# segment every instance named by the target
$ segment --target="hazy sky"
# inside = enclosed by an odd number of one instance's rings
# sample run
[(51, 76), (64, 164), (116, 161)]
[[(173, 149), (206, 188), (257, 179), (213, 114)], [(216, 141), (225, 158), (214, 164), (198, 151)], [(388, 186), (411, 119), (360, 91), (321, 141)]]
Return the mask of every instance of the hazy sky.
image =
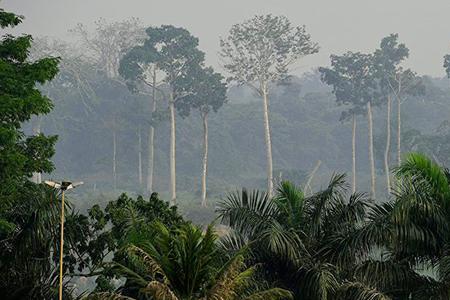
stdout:
[(207, 62), (217, 66), (219, 37), (224, 36), (232, 25), (251, 17), (256, 14), (269, 13), (286, 15), (295, 24), (306, 26), (313, 39), (318, 42), (321, 48), (320, 53), (306, 59), (300, 65), (303, 72), (315, 67), (328, 64), (330, 54), (334, 53), (338, 54), (348, 51), (371, 51), (377, 47), (381, 38), (391, 33), (399, 33), (401, 41), (407, 44), (410, 49), (410, 58), (407, 65), (423, 75), (443, 76), (444, 72), (442, 67), (443, 55), (450, 52), (450, 0), (276, 0), (94, 0), (4, 0), (0, 3), (6, 9), (26, 16), (24, 24), (20, 26), (20, 31), (40, 35), (47, 35), (61, 37), (67, 36), (67, 30), (80, 22), (88, 25), (100, 17), (110, 20), (119, 20), (131, 17), (139, 17), (147, 25), (172, 24), (185, 27), (200, 39), (200, 46), (207, 54)]

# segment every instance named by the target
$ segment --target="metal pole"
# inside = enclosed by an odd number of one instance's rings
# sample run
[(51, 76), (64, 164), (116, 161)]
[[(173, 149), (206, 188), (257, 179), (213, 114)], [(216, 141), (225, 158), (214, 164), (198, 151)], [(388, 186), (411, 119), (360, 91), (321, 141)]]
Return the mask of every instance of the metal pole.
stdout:
[(63, 284), (63, 256), (64, 236), (64, 218), (65, 208), (64, 210), (65, 204), (65, 191), (63, 188), (62, 191), (61, 212), (61, 218), (60, 239), (60, 266), (59, 287), (59, 300), (62, 300)]

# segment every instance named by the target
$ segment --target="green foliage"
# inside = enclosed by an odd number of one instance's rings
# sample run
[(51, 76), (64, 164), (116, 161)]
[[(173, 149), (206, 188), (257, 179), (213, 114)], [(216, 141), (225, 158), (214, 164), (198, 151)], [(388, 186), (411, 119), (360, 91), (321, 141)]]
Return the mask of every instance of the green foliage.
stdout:
[(251, 249), (252, 257), (250, 261), (263, 264), (271, 280), (280, 280), (286, 286), (295, 291), (298, 298), (317, 299), (335, 299), (338, 290), (342, 287), (356, 265), (363, 250), (346, 252), (332, 242), (360, 228), (363, 224), (369, 202), (363, 195), (351, 195), (349, 199), (345, 200), (346, 191), (347, 187), (343, 175), (334, 175), (327, 188), (309, 197), (305, 197), (299, 188), (288, 182), (281, 182), (273, 199), (268, 198), (266, 194), (255, 191), (229, 194), (227, 198), (219, 204), (218, 212), (224, 222), (230, 226), (234, 231), (233, 235), (228, 238), (225, 246), (234, 251), (245, 245)]
[[(64, 299), (71, 299), (70, 280), (77, 275), (96, 276), (96, 287), (89, 299), (228, 299), (290, 299), (294, 293), (297, 299), (374, 299), (448, 299), (450, 288), (450, 176), (449, 171), (422, 154), (410, 154), (395, 171), (396, 181), (395, 192), (386, 203), (374, 203), (362, 193), (348, 194), (344, 175), (334, 175), (323, 190), (307, 197), (293, 182), (281, 181), (273, 198), (258, 190), (230, 193), (216, 211), (232, 232), (220, 239), (211, 224), (204, 230), (184, 220), (177, 210), (153, 193), (148, 201), (141, 197), (134, 199), (124, 194), (104, 207), (93, 205), (85, 216), (75, 212), (69, 203), (66, 208), (65, 281)], [(137, 111), (139, 124), (145, 124), (142, 96), (130, 95), (109, 65), (106, 74), (98, 74), (96, 67), (104, 68), (109, 57), (101, 56), (95, 64), (72, 57), (63, 61), (63, 71), (49, 84), (56, 75), (59, 61), (43, 51), (37, 59), (30, 57), (31, 36), (4, 35), (0, 43), (0, 281), (0, 293), (4, 299), (52, 299), (56, 297), (59, 230), (60, 194), (28, 181), (33, 172), (51, 172), (56, 137), (43, 135), (27, 136), (22, 124), (53, 110), (53, 103), (39, 91), (63, 99), (51, 125), (59, 132), (88, 140), (94, 149), (64, 143), (64, 162), (68, 164), (71, 156), (88, 156), (87, 151), (95, 152), (96, 162), (110, 159), (104, 152), (105, 128), (121, 131), (124, 142), (121, 158), (128, 157), (135, 148), (129, 137)], [(121, 59), (120, 72), (131, 89), (147, 83), (148, 71), (158, 70), (165, 74), (162, 84), (156, 86), (163, 98), (174, 102), (180, 114), (187, 118), (193, 108), (205, 115), (222, 107), (226, 101), (227, 88), (221, 75), (203, 66), (204, 54), (198, 50), (198, 40), (185, 29), (167, 25), (148, 28), (146, 40), (133, 39), (133, 48)], [(271, 122), (276, 133), (279, 169), (301, 182), (305, 173), (297, 167), (311, 160), (311, 154), (327, 156), (329, 165), (345, 167), (340, 155), (346, 152), (346, 143), (334, 123), (329, 122), (338, 112), (330, 104), (330, 95), (316, 79), (307, 78), (272, 88), (271, 96), (275, 104)], [(316, 53), (318, 48), (303, 27), (293, 27), (285, 17), (267, 15), (257, 17), (232, 27), (229, 37), (221, 41), (222, 54), (235, 82), (249, 85), (259, 91), (267, 89), (270, 82), (283, 83), (288, 77), (288, 67), (303, 56)], [(331, 86), (338, 103), (349, 107), (340, 119), (346, 119), (349, 113), (364, 113), (367, 101), (382, 101), (392, 91), (398, 98), (423, 95), (423, 79), (410, 70), (403, 70), (399, 65), (408, 55), (408, 50), (394, 34), (383, 39), (379, 48), (373, 54), (351, 53), (331, 57), (331, 67), (319, 69), (322, 81)], [(223, 108), (212, 126), (216, 139), (212, 144), (217, 160), (215, 169), (218, 187), (242, 183), (243, 178), (259, 186), (257, 146), (263, 138), (254, 119), (254, 103), (239, 103)], [(447, 133), (429, 136), (411, 133), (411, 145), (431, 149), (441, 157), (448, 156)], [(195, 163), (196, 144), (185, 138), (180, 149), (185, 172), (185, 186), (196, 191), (190, 171)], [(20, 24), (23, 18), (0, 10), (0, 26), (4, 28)], [(102, 179), (105, 171), (87, 159), (76, 166), (78, 174), (89, 167)], [(182, 122), (181, 137), (187, 131), (194, 134), (199, 124), (188, 118)], [(312, 139), (320, 135), (319, 147), (309, 147), (299, 129)], [(446, 100), (444, 91), (433, 87), (429, 98)], [(235, 89), (235, 98), (248, 99), (248, 90)], [(67, 44), (57, 51), (44, 44), (54, 57), (67, 51)], [(124, 39), (114, 53), (125, 54), (128, 40)], [(103, 39), (114, 33), (113, 26), (100, 31)], [(450, 56), (446, 56), (444, 66), (450, 77)], [(163, 139), (158, 153), (164, 160)], [(291, 155), (304, 159), (293, 164)], [(127, 23), (121, 23), (121, 28), (126, 31)], [(235, 130), (245, 126), (246, 132)], [(117, 279), (123, 280), (118, 288)]]
[[(175, 206), (170, 207), (168, 203), (160, 199), (157, 193), (153, 193), (148, 201), (139, 196), (136, 200), (123, 194), (116, 200), (109, 202), (103, 210), (97, 204), (88, 210), (88, 215), (71, 214), (67, 216), (66, 226), (68, 243), (73, 251), (66, 254), (65, 261), (77, 262), (69, 267), (71, 272), (79, 271), (88, 276), (98, 275), (108, 257), (130, 243), (144, 240), (153, 237), (153, 228), (151, 224), (157, 220), (170, 228), (179, 226), (185, 222), (179, 214)], [(112, 285), (108, 276), (102, 276), (97, 279), (97, 291), (104, 291), (111, 290)], [(108, 272), (102, 275), (110, 275)]]
[[(449, 218), (448, 207), (448, 194), (449, 184), (447, 171), (428, 158), (420, 154), (412, 153), (407, 156), (405, 161), (395, 171), (398, 180), (393, 201), (383, 204), (373, 205), (369, 213), (367, 222), (361, 227), (343, 239), (341, 245), (360, 245), (368, 251), (382, 252), (380, 258), (367, 260), (359, 265), (354, 275), (362, 282), (395, 299), (404, 299), (408, 297), (415, 299), (429, 299), (429, 297), (440, 299), (448, 298), (448, 268), (447, 259)], [(439, 271), (437, 276), (425, 276), (420, 270), (430, 270), (435, 268)], [(348, 252), (352, 248), (346, 248)]]
[[(38, 85), (50, 81), (58, 72), (58, 58), (45, 57), (31, 62), (28, 55), (33, 37), (26, 35), (16, 37), (4, 34), (0, 42), (0, 113), (0, 273), (0, 292), (4, 299), (50, 299), (55, 297), (56, 291), (54, 287), (57, 279), (55, 269), (58, 240), (59, 208), (56, 204), (59, 197), (55, 192), (30, 182), (29, 179), (33, 172), (49, 172), (53, 170), (53, 165), (50, 159), (53, 155), (56, 136), (46, 136), (42, 134), (31, 136), (25, 135), (22, 125), (33, 117), (49, 113), (53, 106), (51, 100), (39, 92)], [(0, 24), (2, 28), (15, 26), (21, 23), (22, 17), (0, 10)]]
[(402, 43), (398, 43), (398, 34), (392, 34), (382, 39), (380, 44), (380, 48), (375, 50), (373, 55), (374, 59), (373, 60), (375, 71), (375, 75), (379, 81), (380, 97), (385, 98), (393, 94), (399, 101), (407, 95), (422, 96), (425, 92), (425, 87), (421, 79), (417, 75), (416, 73), (409, 69), (404, 69), (401, 64), (409, 55), (409, 49)]
[(341, 120), (345, 120), (355, 114), (364, 114), (366, 110), (365, 106), (368, 101), (373, 101), (373, 95), (376, 85), (373, 79), (373, 56), (370, 54), (348, 52), (341, 56), (331, 55), (331, 68), (318, 68), (321, 75), (322, 81), (333, 87), (333, 92), (339, 105), (350, 105), (348, 111), (344, 111), (341, 116)]
[(127, 242), (127, 235), (132, 239), (136, 233), (136, 235), (142, 235), (146, 232), (150, 231), (149, 224), (156, 220), (157, 220), (169, 227), (175, 227), (185, 222), (179, 213), (176, 206), (170, 206), (168, 202), (160, 200), (157, 193), (153, 193), (148, 201), (145, 201), (141, 196), (134, 200), (123, 194), (115, 201), (109, 202), (105, 209), (106, 215), (112, 224), (113, 226), (111, 231), (116, 240)]
[[(221, 55), (226, 61), (224, 66), (232, 75), (232, 79), (241, 84), (252, 84), (257, 81), (260, 84), (271, 82), (277, 82), (287, 78), (289, 67), (296, 61), (304, 56), (318, 52), (318, 45), (312, 41), (310, 35), (306, 33), (305, 26), (294, 27), (286, 17), (269, 15), (258, 15), (240, 24), (233, 25), (227, 38), (221, 40)], [(261, 89), (258, 85), (255, 89)]]
[(14, 203), (7, 208), (2, 208), (0, 215), (8, 230), (2, 230), (1, 234), (0, 251), (0, 291), (4, 299), (43, 299), (41, 298), (52, 299), (57, 295), (56, 283), (58, 279), (57, 266), (59, 247), (59, 233), (60, 209), (58, 205), (61, 197), (54, 191), (44, 187), (27, 182), (19, 194), (14, 199)]
[[(217, 237), (212, 225), (208, 226), (205, 231), (191, 224), (184, 224), (173, 230), (159, 222), (152, 223), (153, 233), (151, 238), (134, 242), (122, 247), (122, 261), (116, 260), (109, 265), (109, 271), (126, 278), (126, 283), (119, 290), (121, 295), (138, 299), (145, 299), (149, 296), (154, 300), (173, 299), (208, 299), (213, 300), (226, 299), (230, 300), (247, 299), (290, 299), (291, 295), (288, 291), (278, 288), (263, 288), (255, 282), (255, 268), (246, 266), (242, 251), (232, 256), (226, 254), (217, 242)], [(92, 299), (96, 299), (97, 295), (93, 293)]]
[[(32, 39), (29, 35), (18, 37), (7, 35), (2, 38), (0, 45), (0, 79), (2, 83), (0, 93), (0, 197), (7, 199), (15, 192), (33, 172), (50, 172), (53, 168), (50, 159), (54, 153), (53, 147), (56, 141), (56, 137), (47, 137), (43, 135), (25, 137), (21, 127), (23, 122), (28, 121), (31, 117), (48, 113), (52, 107), (50, 99), (42, 95), (36, 85), (45, 83), (53, 78), (58, 71), (58, 58), (44, 58), (31, 62), (27, 61), (28, 54)], [(19, 17), (1, 10), (0, 15), (2, 22), (2, 27), (14, 26), (21, 22)]]
[(383, 38), (380, 44), (380, 48), (374, 51), (374, 62), (377, 75), (380, 79), (380, 87), (385, 95), (391, 93), (395, 93), (399, 88), (400, 81), (398, 81), (397, 74), (402, 71), (399, 65), (401, 62), (409, 56), (409, 49), (403, 44), (398, 42), (398, 34), (392, 34)]
[(227, 86), (222, 75), (220, 73), (216, 73), (212, 67), (206, 68), (197, 68), (193, 69), (190, 75), (191, 77), (192, 75), (191, 82), (193, 92), (185, 97), (180, 101), (176, 105), (181, 114), (185, 116), (189, 115), (191, 107), (200, 111), (202, 115), (207, 115), (209, 111), (217, 112), (226, 102), (226, 98)]
[(195, 68), (202, 64), (204, 59), (204, 53), (197, 49), (198, 43), (198, 39), (194, 37), (184, 28), (178, 28), (171, 25), (165, 25), (158, 27), (150, 27), (146, 29), (147, 37), (142, 45), (134, 46), (123, 58), (120, 63), (119, 73), (128, 81), (130, 89), (135, 90), (138, 83), (148, 82), (148, 71), (152, 66), (165, 73), (163, 81), (170, 86), (174, 101), (185, 96), (190, 90), (189, 84), (190, 80), (188, 74), (192, 68)]
[(10, 12), (6, 12), (2, 9), (0, 9), (0, 26), (3, 28), (9, 27), (13, 27), (18, 25), (22, 22), (23, 18), (23, 17)]

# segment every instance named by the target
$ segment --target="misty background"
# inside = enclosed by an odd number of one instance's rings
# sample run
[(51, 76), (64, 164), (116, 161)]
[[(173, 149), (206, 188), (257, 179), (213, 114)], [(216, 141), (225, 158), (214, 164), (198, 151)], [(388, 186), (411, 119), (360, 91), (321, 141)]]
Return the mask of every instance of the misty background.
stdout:
[[(77, 36), (68, 31), (81, 23), (89, 30), (95, 30), (95, 21), (102, 17), (107, 23), (137, 17), (144, 28), (166, 24), (183, 27), (199, 38), (199, 48), (206, 53), (206, 62), (227, 77), (218, 55), (220, 37), (226, 36), (231, 26), (259, 14), (286, 15), (294, 25), (305, 25), (307, 31), (320, 48), (318, 53), (304, 57), (292, 72), (295, 76), (290, 85), (274, 87), (271, 91), (270, 112), (275, 180), (288, 179), (303, 185), (316, 166), (319, 166), (310, 185), (315, 189), (325, 185), (333, 172), (351, 173), (351, 123), (339, 121), (343, 108), (338, 106), (329, 86), (321, 82), (317, 67), (329, 65), (331, 54), (342, 54), (348, 51), (374, 52), (382, 38), (392, 33), (398, 33), (400, 42), (405, 44), (410, 50), (409, 58), (402, 65), (415, 71), (422, 78), (427, 90), (424, 95), (407, 97), (402, 108), (403, 126), (403, 151), (424, 151), (443, 164), (448, 162), (446, 149), (450, 144), (445, 122), (450, 114), (450, 87), (443, 68), (443, 56), (450, 51), (450, 22), (446, 16), (450, 8), (448, 1), (435, 1), (431, 4), (419, 1), (284, 1), (282, 6), (279, 1), (132, 1), (99, 0), (91, 1), (49, 1), (3, 0), (4, 9), (26, 15), (25, 22), (11, 33), (31, 33), (36, 40), (47, 37), (77, 43)], [(144, 117), (150, 115), (146, 97), (134, 95), (125, 87), (112, 87), (92, 78), (95, 96), (88, 100), (88, 105), (76, 94), (68, 94), (57, 88), (49, 89), (48, 94), (55, 104), (55, 109), (42, 119), (41, 131), (59, 136), (54, 159), (56, 171), (45, 177), (83, 180), (86, 185), (73, 196), (82, 210), (95, 202), (105, 202), (122, 192), (146, 194), (145, 186), (138, 181), (138, 158), (139, 148), (145, 154), (146, 130), (142, 130), (141, 142), (144, 146), (139, 147), (137, 131)], [(208, 196), (213, 203), (227, 192), (243, 187), (265, 189), (265, 159), (263, 117), (260, 97), (247, 88), (231, 85), (227, 93), (228, 101), (217, 113), (210, 116), (210, 145), (208, 175)], [(199, 204), (202, 151), (202, 126), (197, 112), (185, 118), (177, 117), (177, 184), (179, 203), (184, 213), (197, 220), (213, 217), (213, 207), (193, 209), (192, 203)], [(169, 123), (164, 117), (155, 129), (155, 165), (154, 190), (169, 199)], [(374, 107), (374, 137), (378, 195), (387, 196), (383, 174), (383, 156), (386, 126), (385, 106)], [(368, 156), (367, 121), (362, 116), (358, 120), (357, 140), (357, 160), (358, 190), (368, 191), (370, 181)], [(115, 125), (117, 153), (112, 153), (112, 114), (120, 120)], [(112, 156), (116, 162), (117, 184), (114, 188), (111, 166)], [(167, 104), (160, 100), (158, 110), (167, 110)], [(32, 121), (27, 127), (30, 132), (35, 125)], [(393, 162), (396, 150), (392, 147), (391, 156)], [(144, 158), (141, 166), (145, 171), (147, 166)]]
[(445, 75), (442, 66), (442, 58), (450, 48), (450, 34), (450, 21), (448, 17), (450, 2), (445, 0), (422, 1), (418, 0), (374, 1), (347, 0), (343, 1), (317, 0), (298, 1), (292, 0), (281, 1), (272, 0), (220, 1), (198, 0), (193, 1), (171, 0), (156, 1), (152, 0), (132, 0), (128, 1), (110, 0), (2, 0), (3, 8), (25, 15), (27, 20), (16, 30), (34, 35), (48, 35), (66, 39), (71, 39), (67, 31), (78, 23), (82, 23), (91, 28), (94, 21), (103, 18), (109, 21), (118, 21), (134, 17), (140, 18), (144, 26), (156, 26), (162, 24), (171, 24), (186, 28), (200, 40), (200, 48), (206, 52), (206, 63), (218, 66), (219, 36), (225, 36), (232, 25), (259, 14), (286, 15), (293, 24), (306, 25), (307, 30), (320, 47), (319, 53), (303, 59), (297, 74), (309, 71), (313, 68), (329, 64), (329, 54), (339, 54), (349, 50), (356, 51), (369, 52), (378, 46), (380, 40), (391, 33), (398, 33), (401, 39), (410, 49), (410, 57), (406, 65), (419, 73), (439, 77)]

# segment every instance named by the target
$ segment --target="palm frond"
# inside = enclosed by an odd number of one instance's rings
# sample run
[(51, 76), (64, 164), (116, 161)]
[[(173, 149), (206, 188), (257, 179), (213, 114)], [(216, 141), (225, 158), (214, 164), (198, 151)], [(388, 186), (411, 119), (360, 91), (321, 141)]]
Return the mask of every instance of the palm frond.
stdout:
[(406, 177), (411, 178), (414, 184), (422, 182), (428, 183), (434, 195), (437, 199), (435, 200), (445, 201), (445, 207), (449, 207), (450, 203), (448, 203), (450, 196), (450, 186), (446, 175), (443, 169), (433, 161), (424, 155), (419, 153), (410, 153), (398, 168), (394, 170), (394, 172), (398, 178), (404, 178)]
[(232, 230), (218, 240), (218, 244), (221, 249), (225, 252), (236, 254), (238, 252), (242, 249), (248, 247), (249, 243), (248, 239), (244, 236), (238, 232), (234, 230)]
[(108, 263), (105, 263), (104, 266), (105, 270), (111, 270), (118, 274), (119, 274), (124, 277), (129, 281), (133, 283), (138, 286), (145, 286), (148, 284), (148, 280), (135, 271), (128, 267), (124, 265), (117, 262), (112, 262)]
[(316, 237), (321, 231), (324, 224), (325, 217), (329, 214), (331, 209), (337, 205), (343, 202), (345, 197), (345, 193), (348, 187), (345, 181), (345, 174), (334, 174), (331, 179), (326, 189), (323, 190), (316, 193), (310, 197), (306, 198), (307, 206), (306, 212), (310, 223), (310, 232), (311, 236)]
[[(331, 219), (335, 222), (339, 222), (340, 219), (341, 227), (345, 225), (353, 227), (355, 225), (360, 224), (365, 220), (367, 209), (370, 205), (370, 201), (365, 193), (355, 193), (350, 196), (348, 202), (343, 204), (340, 202), (333, 208), (330, 214), (329, 219)], [(334, 222), (333, 227), (337, 224)]]
[(276, 196), (274, 197), (274, 201), (279, 209), (280, 211), (280, 217), (285, 219), (283, 221), (287, 223), (288, 226), (293, 227), (298, 227), (303, 220), (304, 200), (304, 195), (302, 191), (289, 181), (282, 181), (279, 185), (276, 190)]
[(378, 204), (371, 205), (370, 209), (367, 215), (367, 221), (365, 225), (353, 233), (346, 242), (354, 249), (363, 249), (368, 252), (374, 246), (378, 247), (388, 244), (392, 241), (392, 235), (391, 216), (394, 209), (394, 204), (389, 202)]
[(286, 228), (279, 222), (275, 220), (270, 220), (266, 223), (271, 224), (260, 232), (258, 236), (258, 240), (263, 244), (267, 246), (269, 251), (277, 256), (282, 259), (294, 262), (298, 260), (302, 254), (306, 252), (306, 248), (303, 243), (296, 231), (291, 228)]
[(393, 259), (383, 261), (373, 260), (367, 260), (358, 266), (355, 271), (355, 276), (358, 280), (360, 282), (384, 292), (390, 295), (414, 293), (417, 291), (427, 287), (434, 281), (432, 278), (421, 275), (414, 270), (407, 262), (403, 263)]
[(145, 288), (141, 289), (141, 293), (147, 294), (151, 295), (152, 299), (157, 300), (177, 300), (179, 299), (175, 294), (170, 288), (169, 286), (163, 283), (156, 281), (151, 281)]
[(147, 272), (148, 275), (152, 278), (162, 278), (163, 282), (168, 282), (168, 279), (162, 267), (159, 262), (155, 260), (153, 256), (142, 249), (134, 245), (130, 245), (127, 250), (127, 251), (130, 256), (138, 258), (145, 265)]
[(236, 295), (238, 295), (239, 290), (247, 286), (252, 277), (254, 272), (254, 268), (245, 269), (244, 258), (241, 254), (237, 254), (224, 265), (218, 272), (214, 281), (214, 285), (209, 290), (207, 298), (212, 300), (231, 299), (235, 298)]
[(438, 269), (439, 279), (444, 282), (448, 282), (446, 283), (450, 284), (450, 257), (449, 255), (445, 255), (439, 259), (438, 265)]
[[(430, 188), (426, 182), (414, 182), (409, 178), (404, 178), (395, 191), (396, 200), (391, 214), (391, 220), (393, 232), (393, 240), (396, 252), (405, 254), (415, 252), (414, 256), (421, 255), (432, 257), (437, 254), (442, 247), (449, 228), (446, 215), (440, 204), (430, 192)], [(425, 183), (426, 188), (422, 187)]]
[(231, 227), (248, 236), (251, 236), (257, 232), (260, 228), (264, 227), (267, 220), (272, 219), (278, 215), (277, 207), (274, 202), (270, 199), (266, 193), (255, 190), (248, 192), (245, 188), (240, 192), (235, 192), (227, 195), (226, 199), (219, 202), (217, 210), (220, 218), (222, 218), (222, 222), (226, 223)]
[(347, 282), (340, 286), (337, 292), (337, 299), (348, 300), (346, 299), (359, 300), (391, 300), (391, 298), (374, 288), (365, 285), (359, 282)]
[(299, 293), (303, 298), (308, 299), (318, 299), (323, 300), (330, 299), (331, 296), (334, 295), (339, 285), (334, 273), (334, 266), (324, 263), (326, 264), (321, 264), (312, 266), (301, 270), (303, 274), (299, 281)]

